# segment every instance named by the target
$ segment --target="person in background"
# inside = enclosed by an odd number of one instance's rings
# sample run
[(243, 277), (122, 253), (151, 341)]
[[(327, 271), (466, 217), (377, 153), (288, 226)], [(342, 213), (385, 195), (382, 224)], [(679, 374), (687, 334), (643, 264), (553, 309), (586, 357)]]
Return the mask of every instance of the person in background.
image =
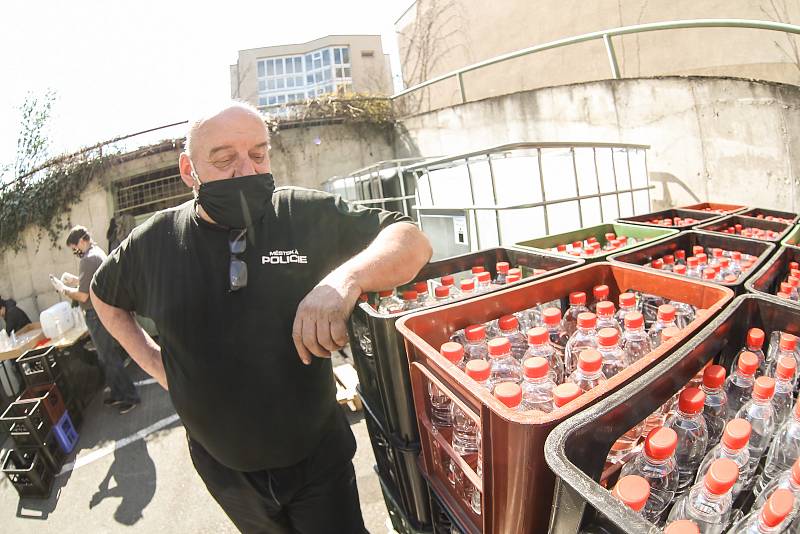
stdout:
[(88, 230), (82, 226), (76, 226), (69, 231), (66, 243), (80, 259), (78, 277), (65, 272), (61, 279), (53, 279), (53, 285), (65, 296), (79, 303), (85, 314), (86, 324), (104, 369), (107, 385), (110, 390), (109, 396), (103, 401), (106, 406), (116, 407), (121, 414), (129, 412), (140, 403), (140, 398), (131, 379), (124, 370), (125, 351), (106, 329), (100, 321), (89, 297), (90, 286), (94, 274), (106, 258), (106, 254), (93, 240)]
[(18, 332), (23, 327), (31, 323), (30, 319), (25, 312), (16, 306), (16, 301), (12, 299), (2, 299), (0, 296), (0, 318), (4, 319), (6, 332), (9, 336), (13, 332)]

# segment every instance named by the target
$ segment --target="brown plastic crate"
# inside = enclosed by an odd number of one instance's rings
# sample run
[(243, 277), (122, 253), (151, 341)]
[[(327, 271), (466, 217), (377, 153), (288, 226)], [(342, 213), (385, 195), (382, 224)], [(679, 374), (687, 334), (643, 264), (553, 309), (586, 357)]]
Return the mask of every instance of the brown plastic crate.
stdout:
[[(404, 317), (397, 324), (398, 331), (404, 336), (412, 373), (412, 386), (421, 436), (423, 469), (426, 477), (432, 479), (434, 488), (458, 520), (471, 531), (490, 533), (538, 533), (547, 531), (555, 479), (544, 460), (544, 442), (551, 430), (567, 417), (590, 406), (639, 376), (672, 352), (723, 308), (733, 296), (732, 290), (715, 285), (631, 266), (597, 263), (543, 280), (463, 302)], [(528, 308), (539, 302), (547, 302), (565, 297), (571, 291), (590, 291), (597, 284), (608, 284), (614, 301), (622, 291), (633, 289), (688, 303), (707, 310), (682, 331), (682, 336), (673, 342), (663, 345), (601, 386), (550, 414), (528, 414), (512, 412), (479, 386), (463, 379), (464, 374), (438, 354), (438, 348), (456, 330)], [(427, 383), (438, 385), (479, 422), (481, 428), (482, 482), (471, 466), (458, 457), (440, 432), (434, 433), (430, 427)], [(447, 480), (437, 482), (437, 460), (441, 465), (443, 454), (456, 462), (472, 483), (482, 485), (483, 501), (481, 515), (476, 515), (460, 501)]]
[(764, 239), (745, 237), (737, 235), (746, 239), (751, 239), (777, 243), (781, 241), (788, 233), (792, 229), (793, 225), (751, 217), (744, 216), (740, 214), (737, 214), (714, 220), (698, 226), (694, 228), (699, 231), (715, 233), (726, 235), (734, 235), (726, 232), (725, 230), (740, 223), (743, 227), (750, 227), (778, 232), (778, 236), (773, 239)]
[(42, 384), (40, 385), (27, 387), (20, 395), (17, 400), (24, 400), (37, 399), (41, 401), (41, 406), (46, 412), (51, 423), (57, 423), (66, 409), (63, 398), (57, 385), (55, 384)]
[(727, 215), (747, 209), (747, 206), (740, 205), (709, 202), (704, 202), (696, 204), (678, 207), (677, 209), (689, 210), (706, 211), (718, 213)]
[[(697, 227), (697, 226), (724, 216), (719, 214), (706, 211), (691, 210), (680, 208), (672, 208), (644, 214), (618, 218), (617, 221), (623, 223), (660, 228), (686, 230)], [(683, 219), (692, 218), (697, 222), (684, 224), (677, 226), (667, 226), (651, 222), (652, 220), (670, 218), (679, 217)]]
[[(770, 216), (780, 218), (789, 221), (787, 224), (796, 224), (800, 218), (797, 213), (792, 212), (761, 208), (751, 208), (738, 214), (742, 216), (762, 219)], [(775, 221), (779, 223), (783, 221)]]

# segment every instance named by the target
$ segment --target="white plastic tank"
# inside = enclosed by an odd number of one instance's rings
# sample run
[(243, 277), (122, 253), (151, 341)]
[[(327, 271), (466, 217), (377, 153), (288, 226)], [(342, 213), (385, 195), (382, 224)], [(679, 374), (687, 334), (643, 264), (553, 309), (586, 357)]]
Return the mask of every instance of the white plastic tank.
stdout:
[(75, 327), (75, 317), (68, 302), (60, 302), (44, 310), (40, 315), (40, 323), (45, 336), (51, 339), (56, 339), (60, 338), (67, 332)]

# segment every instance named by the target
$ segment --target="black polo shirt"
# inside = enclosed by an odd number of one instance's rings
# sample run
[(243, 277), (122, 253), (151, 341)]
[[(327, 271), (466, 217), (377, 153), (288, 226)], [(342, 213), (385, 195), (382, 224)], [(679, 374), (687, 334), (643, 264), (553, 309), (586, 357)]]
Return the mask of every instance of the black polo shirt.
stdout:
[(339, 196), (298, 188), (278, 188), (272, 198), (273, 207), (257, 227), (248, 231), (247, 248), (241, 257), (248, 265), (248, 286), (238, 291), (229, 292), (229, 232), (198, 217), (191, 201), (176, 208), (159, 212), (133, 232), (98, 269), (91, 287), (104, 302), (149, 317), (156, 323), (171, 399), (190, 436), (219, 461), (234, 470), (249, 471), (290, 466), (307, 457), (328, 430), (337, 403), (330, 359), (315, 358), (307, 367), (299, 358), (290, 335), (297, 305), (322, 278), (363, 249), (375, 238), (382, 228), (408, 218), (396, 213), (347, 205)]

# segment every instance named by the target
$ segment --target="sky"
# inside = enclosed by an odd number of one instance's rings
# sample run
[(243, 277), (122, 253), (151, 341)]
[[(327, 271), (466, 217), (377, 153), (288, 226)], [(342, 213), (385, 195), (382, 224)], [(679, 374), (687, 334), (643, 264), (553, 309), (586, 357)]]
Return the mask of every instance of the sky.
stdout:
[[(410, 0), (305, 0), (298, 2), (231, 0), (224, 2), (153, 1), (123, 2), (91, 0), (72, 2), (44, 0), (35, 2), (3, 2), (0, 41), (0, 165), (13, 162), (19, 123), (19, 108), (28, 93), (41, 94), (52, 88), (57, 94), (50, 131), (51, 155), (71, 151), (117, 136), (188, 119), (198, 109), (230, 97), (229, 65), (236, 62), (237, 50), (283, 44), (300, 43), (331, 34), (382, 34), (384, 53), (391, 53), (394, 73), (400, 72), (393, 24), (414, 1)], [(173, 137), (181, 135), (180, 129), (175, 129)]]

